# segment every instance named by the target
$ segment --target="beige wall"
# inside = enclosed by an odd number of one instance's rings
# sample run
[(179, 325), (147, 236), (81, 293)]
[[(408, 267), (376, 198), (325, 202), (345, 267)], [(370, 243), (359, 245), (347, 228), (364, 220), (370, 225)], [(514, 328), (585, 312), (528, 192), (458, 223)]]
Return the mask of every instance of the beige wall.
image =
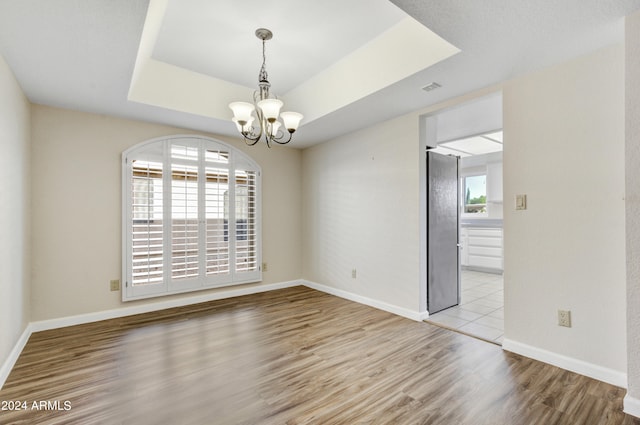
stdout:
[[(418, 123), (417, 114), (410, 114), (336, 139), (305, 150), (303, 156), (304, 193), (303, 197), (304, 249), (303, 277), (307, 280), (395, 306), (417, 312), (419, 307), (419, 192)], [(352, 279), (352, 269), (357, 269), (356, 278)]]
[(640, 416), (640, 166), (640, 41), (640, 11), (627, 18), (626, 23), (626, 106), (626, 221), (627, 247), (627, 298), (628, 388), (628, 396), (635, 399), (635, 414)]
[(0, 367), (5, 362), (30, 319), (30, 265), (29, 261), (30, 241), (29, 221), (30, 169), (30, 105), (4, 59), (0, 55), (0, 282)]
[[(509, 82), (503, 90), (504, 130), (505, 338), (509, 340), (620, 372), (621, 376), (626, 372), (624, 150), (624, 46), (618, 45)], [(557, 309), (571, 310), (573, 328), (564, 328), (557, 326)], [(514, 211), (515, 194), (527, 194), (527, 211)]]
[[(624, 187), (624, 49), (619, 45), (507, 83), (504, 87), (505, 135), (505, 235), (506, 337), (512, 340), (614, 370), (626, 372)], [(0, 361), (6, 357), (27, 322), (123, 308), (119, 292), (109, 292), (109, 280), (121, 277), (121, 206), (120, 155), (123, 150), (150, 138), (189, 132), (165, 126), (35, 105), (31, 109), (31, 136), (29, 135), (29, 106), (4, 62), (0, 62), (0, 90), (9, 94), (0, 98), (0, 164), (2, 196), (19, 207), (0, 210), (0, 271), (0, 316)], [(263, 167), (263, 219), (264, 259), (269, 265), (264, 284), (303, 278), (416, 312), (420, 310), (419, 265), (419, 151), (418, 111), (336, 139), (301, 152), (284, 148), (244, 147), (241, 142), (220, 138), (245, 150)], [(572, 309), (574, 328), (558, 328), (555, 321), (557, 308)], [(529, 209), (518, 213), (508, 206), (516, 193), (527, 193)], [(32, 218), (31, 314), (29, 310), (29, 212)], [(630, 385), (637, 395), (638, 379), (637, 362), (630, 365)], [(637, 302), (638, 292), (630, 288), (629, 299)], [(30, 178), (32, 204), (29, 208)], [(350, 278), (355, 267), (357, 279)]]
[[(626, 373), (624, 181), (624, 46), (615, 46), (503, 84), (505, 147), (504, 153), (506, 338), (556, 357), (590, 365), (587, 369), (613, 371), (615, 380)], [(454, 101), (404, 116), (303, 151), (304, 278), (339, 290), (420, 312), (419, 256), (419, 143), (416, 125), (420, 114), (455, 105)], [(558, 308), (572, 310), (573, 328), (561, 328), (556, 325)], [(516, 193), (527, 193), (529, 209), (520, 213), (511, 208)], [(357, 268), (357, 279), (351, 279), (351, 269)], [(472, 100), (472, 94), (456, 102)]]
[[(160, 125), (34, 105), (32, 117), (33, 152), (32, 158), (33, 198), (32, 220), (33, 224), (33, 287), (32, 320), (36, 321), (122, 308), (157, 301), (151, 300), (122, 303), (119, 292), (109, 292), (109, 281), (121, 277), (121, 152), (135, 144), (155, 137), (192, 132)], [(270, 150), (263, 146), (248, 148), (241, 141), (208, 135), (239, 147), (255, 159), (263, 169), (263, 261), (268, 262), (269, 268), (263, 275), (263, 284), (282, 282), (301, 278), (301, 151), (279, 146)], [(176, 298), (193, 296), (193, 292), (172, 297)]]

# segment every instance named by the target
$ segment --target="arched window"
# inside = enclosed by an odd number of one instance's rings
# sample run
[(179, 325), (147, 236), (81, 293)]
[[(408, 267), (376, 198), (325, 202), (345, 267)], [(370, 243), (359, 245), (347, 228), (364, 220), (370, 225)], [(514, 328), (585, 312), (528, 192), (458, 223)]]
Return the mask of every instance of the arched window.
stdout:
[(223, 286), (261, 281), (261, 241), (260, 222), (261, 174), (259, 166), (244, 153), (224, 143), (209, 138), (194, 136), (173, 136), (143, 142), (125, 151), (122, 158), (123, 182), (123, 301)]

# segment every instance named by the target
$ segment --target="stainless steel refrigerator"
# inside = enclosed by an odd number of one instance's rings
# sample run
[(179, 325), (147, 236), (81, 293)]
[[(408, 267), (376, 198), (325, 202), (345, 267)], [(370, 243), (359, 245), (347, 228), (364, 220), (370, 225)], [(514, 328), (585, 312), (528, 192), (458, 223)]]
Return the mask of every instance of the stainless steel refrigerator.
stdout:
[(459, 190), (459, 157), (443, 155), (428, 151), (427, 156), (427, 283), (427, 309), (430, 315), (460, 303), (460, 267), (459, 234), (460, 195)]

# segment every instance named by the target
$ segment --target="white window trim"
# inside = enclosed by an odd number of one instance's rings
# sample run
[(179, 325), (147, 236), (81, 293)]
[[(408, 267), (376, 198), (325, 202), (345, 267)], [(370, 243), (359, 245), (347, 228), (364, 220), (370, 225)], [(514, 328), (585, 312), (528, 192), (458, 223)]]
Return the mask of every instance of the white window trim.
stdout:
[(478, 170), (477, 167), (472, 167), (474, 168), (462, 172), (460, 177), (461, 209), (461, 218), (488, 218), (488, 201), (486, 205), (487, 212), (481, 213), (469, 213), (465, 212), (465, 198), (466, 194), (465, 187), (465, 179), (469, 177), (484, 176), (486, 180), (488, 174), (486, 168), (483, 170)]
[[(149, 140), (135, 145), (123, 152), (122, 157), (122, 278), (123, 285), (122, 292), (122, 301), (128, 301), (236, 285), (259, 282), (262, 280), (262, 197), (261, 168), (255, 161), (246, 154), (233, 146), (218, 140), (202, 136), (188, 135), (173, 135)], [(141, 285), (135, 287), (131, 284), (132, 254), (132, 233), (129, 226), (133, 219), (133, 211), (130, 188), (132, 179), (131, 164), (128, 159), (134, 153), (145, 146), (158, 143), (164, 143), (163, 156), (163, 172), (173, 163), (180, 163), (180, 160), (171, 160), (169, 149), (171, 143), (180, 140), (186, 140), (199, 143), (203, 146), (210, 145), (225, 148), (229, 153), (229, 181), (235, 181), (236, 164), (240, 162), (248, 164), (250, 169), (257, 173), (255, 198), (256, 206), (255, 228), (256, 238), (256, 259), (257, 267), (255, 271), (241, 274), (236, 272), (235, 255), (235, 244), (236, 220), (228, 219), (229, 257), (230, 274), (226, 277), (201, 275), (193, 279), (181, 279), (178, 283), (171, 278), (171, 271), (165, 267), (164, 277), (161, 283)], [(171, 243), (170, 226), (166, 225), (164, 229), (163, 249), (167, 250)], [(235, 192), (228, 204), (231, 211), (235, 211)], [(164, 194), (171, 191), (164, 178)], [(205, 161), (199, 160), (200, 166)], [(165, 266), (168, 261), (165, 256)]]

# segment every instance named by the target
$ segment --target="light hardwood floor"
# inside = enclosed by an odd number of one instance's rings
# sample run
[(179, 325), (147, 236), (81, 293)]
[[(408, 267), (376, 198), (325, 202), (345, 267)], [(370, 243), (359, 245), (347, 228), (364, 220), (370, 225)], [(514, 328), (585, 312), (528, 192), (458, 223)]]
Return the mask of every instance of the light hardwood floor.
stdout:
[[(33, 334), (0, 394), (0, 401), (27, 401), (28, 410), (0, 411), (0, 424), (323, 424), (493, 424), (640, 424), (640, 420), (621, 413), (624, 390), (564, 370), (505, 352), (498, 346), (425, 323), (419, 323), (303, 287), (298, 287)], [(33, 401), (58, 401), (60, 410), (33, 410)]]

